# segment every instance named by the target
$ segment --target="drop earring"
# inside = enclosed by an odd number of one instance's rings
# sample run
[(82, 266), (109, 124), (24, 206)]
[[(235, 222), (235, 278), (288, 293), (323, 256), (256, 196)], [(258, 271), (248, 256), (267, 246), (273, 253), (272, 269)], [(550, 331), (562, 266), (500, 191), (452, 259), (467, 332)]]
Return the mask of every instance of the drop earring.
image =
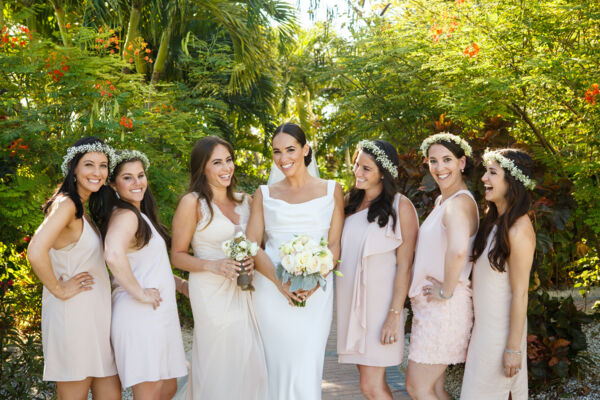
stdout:
[(115, 191), (115, 196), (118, 197), (116, 198), (120, 200), (120, 196), (117, 191)]

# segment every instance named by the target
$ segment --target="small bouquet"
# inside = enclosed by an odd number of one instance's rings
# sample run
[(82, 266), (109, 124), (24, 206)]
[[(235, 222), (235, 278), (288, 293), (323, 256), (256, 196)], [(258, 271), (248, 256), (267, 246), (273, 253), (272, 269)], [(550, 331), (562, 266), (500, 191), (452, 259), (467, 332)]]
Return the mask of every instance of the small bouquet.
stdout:
[[(298, 290), (312, 290), (318, 285), (325, 291), (326, 285), (325, 275), (334, 269), (335, 265), (333, 255), (327, 246), (327, 240), (323, 238), (318, 243), (313, 239), (306, 235), (300, 235), (279, 246), (280, 263), (276, 267), (276, 277), (284, 283), (291, 282), (290, 291), (294, 292)], [(293, 301), (296, 306), (304, 307), (307, 301), (299, 302)], [(341, 276), (340, 272), (334, 271), (337, 275)]]
[[(222, 242), (222, 248), (226, 256), (229, 258), (240, 262), (250, 256), (256, 256), (258, 249), (257, 243), (249, 241), (243, 232), (238, 232), (233, 239)], [(254, 291), (255, 289), (251, 282), (251, 278), (245, 268), (243, 266), (237, 279), (237, 285), (241, 287), (241, 290), (250, 291)]]

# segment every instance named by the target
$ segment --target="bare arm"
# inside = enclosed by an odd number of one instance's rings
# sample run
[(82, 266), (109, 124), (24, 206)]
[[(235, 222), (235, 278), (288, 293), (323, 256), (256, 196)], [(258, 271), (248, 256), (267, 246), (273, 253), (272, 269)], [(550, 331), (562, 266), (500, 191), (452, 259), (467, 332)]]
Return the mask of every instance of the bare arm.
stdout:
[(90, 290), (93, 283), (93, 277), (87, 272), (83, 272), (76, 275), (67, 281), (58, 280), (54, 273), (49, 253), (50, 249), (54, 246), (58, 239), (62, 239), (68, 229), (68, 227), (75, 219), (76, 208), (72, 200), (66, 197), (59, 197), (53, 204), (49, 213), (35, 233), (28, 247), (28, 251), (27, 256), (33, 270), (45, 287), (56, 297), (62, 300), (68, 299), (83, 291)]
[[(508, 339), (506, 345), (506, 349), (515, 352), (521, 351), (521, 342), (527, 314), (529, 280), (535, 249), (535, 234), (531, 222), (527, 216), (521, 216), (509, 230), (510, 254), (508, 260), (508, 272), (512, 295), (510, 310), (510, 326)], [(516, 369), (521, 367), (523, 354), (504, 352), (504, 360), (505, 374), (510, 377), (517, 373)]]
[(194, 272), (208, 271), (214, 273), (219, 274), (231, 279), (235, 279), (240, 269), (239, 262), (225, 258), (220, 260), (206, 260), (195, 257), (189, 253), (190, 244), (198, 222), (203, 217), (198, 209), (198, 200), (193, 193), (187, 193), (180, 201), (177, 207), (173, 218), (172, 225), (171, 261), (175, 267), (185, 271)]
[[(254, 256), (254, 264), (256, 269), (273, 283), (290, 303), (294, 300), (298, 302), (303, 301), (297, 295), (289, 291), (290, 283), (283, 285), (281, 281), (276, 278), (275, 272), (275, 268), (271, 260), (261, 247), (259, 248), (256, 256)], [(265, 226), (264, 225), (264, 217), (262, 203), (263, 203), (261, 190), (260, 189), (255, 192), (252, 204), (250, 216), (246, 232), (246, 236), (249, 240), (260, 244), (263, 240)]]
[(397, 269), (394, 282), (394, 289), (389, 311), (385, 322), (383, 326), (380, 339), (382, 344), (393, 343), (404, 338), (397, 338), (398, 326), (401, 321), (401, 314), (408, 291), (411, 277), (411, 272), (415, 248), (418, 235), (418, 220), (411, 202), (406, 197), (402, 197), (399, 202), (397, 215), (398, 215), (397, 223), (400, 224), (403, 243), (396, 249), (396, 257)]
[(339, 183), (336, 182), (334, 194), (334, 209), (328, 234), (328, 246), (332, 253), (334, 260), (338, 260), (341, 253), (341, 238), (345, 216), (344, 213), (344, 199), (343, 192)]
[(109, 221), (105, 241), (105, 260), (117, 282), (136, 300), (148, 304), (152, 304), (155, 309), (159, 306), (161, 301), (159, 291), (155, 288), (142, 288), (133, 273), (127, 255), (129, 249), (135, 242), (135, 235), (138, 225), (138, 220), (136, 215), (130, 210), (125, 210), (122, 209), (114, 211)]

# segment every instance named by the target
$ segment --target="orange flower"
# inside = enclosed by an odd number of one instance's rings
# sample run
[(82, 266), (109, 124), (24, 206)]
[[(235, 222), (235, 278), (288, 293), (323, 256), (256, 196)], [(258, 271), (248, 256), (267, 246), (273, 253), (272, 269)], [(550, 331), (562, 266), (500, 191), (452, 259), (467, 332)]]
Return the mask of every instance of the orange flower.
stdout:
[(131, 51), (132, 49), (133, 51), (133, 45), (132, 44), (128, 44), (130, 45), (126, 48)]
[(145, 49), (145, 51), (147, 54), (151, 53), (151, 50), (149, 49)]
[(137, 49), (134, 51), (134, 55), (137, 55), (135, 56), (139, 55), (139, 49)]
[(133, 63), (134, 62), (133, 58), (129, 58), (128, 62), (129, 60), (129, 63)]
[(70, 29), (71, 28), (71, 24), (69, 23), (67, 23), (66, 26), (67, 29)]

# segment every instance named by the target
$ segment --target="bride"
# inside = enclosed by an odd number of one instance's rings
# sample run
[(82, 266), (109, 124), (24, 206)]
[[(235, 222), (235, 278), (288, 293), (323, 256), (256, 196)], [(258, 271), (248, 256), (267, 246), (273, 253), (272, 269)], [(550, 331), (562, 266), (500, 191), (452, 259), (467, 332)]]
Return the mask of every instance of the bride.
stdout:
[[(307, 166), (311, 163), (311, 151), (302, 128), (290, 122), (277, 127), (272, 139), (273, 161), (285, 178), (269, 186), (262, 185), (255, 195), (247, 230), (248, 239), (261, 243), (265, 239), (265, 252), (260, 251), (255, 258), (256, 274), (254, 284), (256, 290), (252, 296), (258, 324), (264, 344), (268, 375), (269, 399), (303, 400), (321, 398), (321, 384), (325, 349), (332, 318), (333, 292), (333, 279), (331, 275), (327, 276), (326, 291), (318, 287), (310, 291), (289, 292), (290, 284), (283, 285), (275, 276), (275, 267), (279, 261), (278, 246), (299, 234), (306, 234), (317, 240), (327, 237), (334, 259), (339, 259), (340, 241), (344, 217), (343, 206), (343, 195), (340, 185), (333, 181), (327, 181), (310, 175)], [(305, 308), (293, 306), (292, 300), (299, 301), (307, 300)]]

